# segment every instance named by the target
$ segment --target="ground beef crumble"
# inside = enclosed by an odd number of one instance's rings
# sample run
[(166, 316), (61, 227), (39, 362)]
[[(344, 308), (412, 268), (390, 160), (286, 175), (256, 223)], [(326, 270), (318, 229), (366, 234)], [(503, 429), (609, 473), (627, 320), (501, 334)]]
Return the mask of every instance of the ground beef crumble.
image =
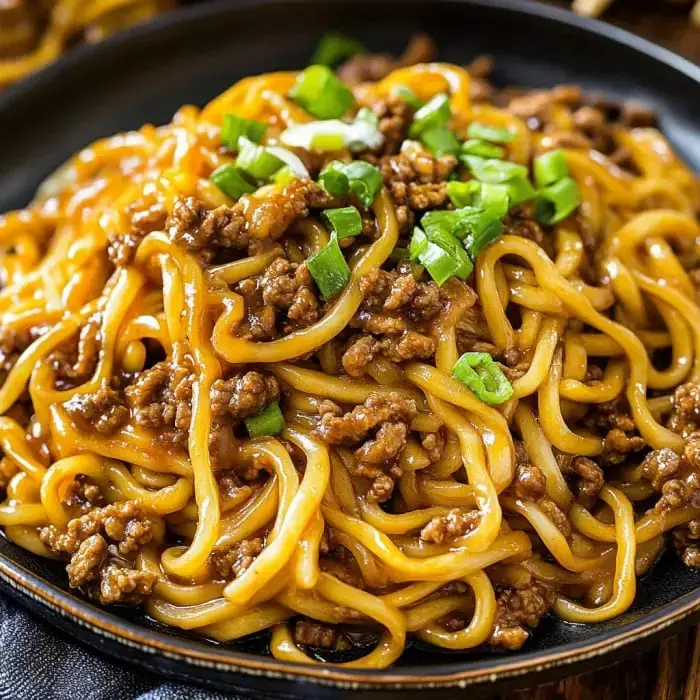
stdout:
[(678, 386), (674, 393), (673, 410), (668, 421), (668, 428), (686, 437), (691, 433), (700, 428), (700, 384), (693, 382), (689, 382)]
[(631, 454), (639, 452), (646, 448), (647, 444), (637, 432), (636, 426), (630, 413), (625, 397), (619, 396), (615, 400), (597, 405), (586, 417), (585, 421), (587, 426), (594, 429), (607, 431), (603, 440), (603, 452), (601, 456), (601, 462), (605, 465), (615, 465), (624, 462)]
[(604, 474), (601, 468), (591, 459), (581, 456), (575, 456), (556, 451), (555, 456), (562, 473), (573, 481), (575, 486), (575, 491), (580, 502), (587, 508), (593, 507), (604, 484)]
[(50, 362), (54, 373), (56, 386), (60, 390), (69, 389), (78, 386), (88, 380), (94, 372), (97, 366), (102, 340), (101, 331), (102, 317), (99, 312), (89, 317), (81, 328), (77, 338), (65, 343), (49, 356)]
[(314, 621), (298, 620), (295, 625), (294, 632), (294, 639), (296, 644), (313, 647), (313, 648), (338, 651), (350, 648), (350, 644), (347, 638), (341, 631), (334, 627)]
[(362, 443), (355, 452), (358, 462), (353, 468), (354, 474), (373, 480), (367, 496), (369, 501), (380, 502), (388, 500), (393, 491), (395, 480), (401, 476), (402, 471), (398, 463), (398, 459), (406, 444), (410, 424), (416, 413), (416, 403), (394, 392), (387, 395), (372, 393), (363, 404), (344, 414), (338, 406), (328, 401), (321, 407), (321, 418), (316, 432), (326, 443), (338, 445), (354, 445)]
[(446, 544), (452, 542), (474, 530), (478, 526), (481, 516), (477, 509), (468, 511), (458, 508), (452, 508), (443, 516), (439, 516), (434, 518), (426, 525), (422, 529), (420, 533), (420, 538), (422, 541), (429, 542), (436, 544)]
[(209, 560), (217, 575), (221, 579), (227, 580), (232, 578), (236, 578), (246, 571), (252, 564), (257, 556), (262, 552), (264, 545), (264, 539), (261, 537), (254, 537), (242, 541), (225, 550), (216, 551), (211, 554)]
[(527, 640), (529, 636), (528, 630), (537, 626), (541, 618), (551, 608), (551, 596), (549, 590), (542, 584), (536, 582), (529, 586), (521, 589), (507, 588), (497, 593), (497, 610), (493, 630), (489, 639), (489, 644), (509, 650), (519, 650)]
[(87, 593), (103, 604), (127, 603), (134, 604), (139, 603), (152, 592), (157, 577), (153, 574), (133, 568), (133, 561), (140, 548), (150, 543), (153, 536), (152, 524), (145, 509), (132, 501), (125, 501), (99, 508), (95, 508), (77, 518), (70, 520), (64, 531), (52, 525), (43, 528), (39, 534), (41, 540), (48, 548), (69, 560), (67, 568), (70, 587), (85, 587)]
[(115, 266), (128, 266), (133, 260), (136, 250), (145, 236), (152, 232), (164, 229), (167, 216), (167, 212), (162, 202), (150, 200), (139, 199), (127, 207), (126, 213), (130, 226), (127, 232), (111, 236), (108, 243), (107, 252), (109, 258)]

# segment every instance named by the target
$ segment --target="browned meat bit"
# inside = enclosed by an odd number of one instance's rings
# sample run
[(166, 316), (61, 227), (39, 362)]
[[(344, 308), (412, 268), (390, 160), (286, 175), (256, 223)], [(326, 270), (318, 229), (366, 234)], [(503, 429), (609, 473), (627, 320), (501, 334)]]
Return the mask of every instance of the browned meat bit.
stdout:
[(362, 309), (369, 312), (393, 312), (400, 311), (405, 312), (407, 318), (412, 321), (418, 323), (432, 319), (442, 310), (443, 302), (439, 287), (433, 282), (417, 282), (411, 274), (401, 274), (375, 269), (360, 279), (360, 286), (363, 296)]
[(582, 456), (574, 456), (559, 452), (555, 455), (562, 473), (566, 476), (576, 477), (576, 490), (579, 499), (584, 506), (589, 508), (595, 503), (604, 484), (604, 474), (601, 468), (592, 460)]
[(392, 336), (376, 342), (371, 336), (361, 336), (350, 345), (343, 355), (342, 363), (347, 373), (353, 376), (360, 376), (364, 373), (366, 366), (378, 353), (394, 362), (402, 362), (417, 358), (426, 359), (432, 356), (435, 351), (435, 343), (431, 338), (415, 331), (406, 330), (399, 336)]
[(411, 142), (399, 154), (384, 156), (377, 158), (373, 156), (362, 156), (367, 160), (374, 163), (381, 171), (384, 181), (396, 205), (396, 215), (400, 233), (406, 233), (410, 231), (415, 220), (415, 212), (451, 206), (446, 187), (447, 178), (456, 169), (458, 162), (454, 156), (448, 155), (436, 157)]
[(100, 489), (96, 484), (92, 482), (86, 477), (79, 475), (76, 479), (71, 482), (62, 501), (67, 507), (78, 510), (82, 513), (86, 513), (96, 507), (104, 505), (104, 498)]
[(677, 387), (674, 394), (674, 408), (668, 422), (668, 427), (678, 433), (686, 437), (692, 432), (696, 430), (700, 427), (700, 384), (693, 382), (688, 382)]
[(380, 153), (385, 154), (394, 154), (398, 152), (402, 143), (406, 139), (409, 127), (413, 119), (414, 109), (404, 101), (397, 97), (392, 96), (371, 105), (378, 118), (378, 128), (384, 138)]
[(253, 493), (252, 487), (247, 485), (242, 485), (236, 474), (232, 472), (228, 471), (220, 474), (217, 478), (220, 505), (222, 512), (230, 510), (248, 500)]
[(634, 421), (630, 413), (624, 397), (620, 396), (612, 401), (598, 405), (592, 410), (586, 418), (586, 423), (590, 428), (607, 430), (603, 443), (603, 453), (600, 458), (603, 464), (619, 464), (626, 460), (631, 453), (638, 452), (646, 447), (646, 443), (637, 433)]
[(421, 433), (421, 444), (432, 464), (438, 462), (442, 457), (445, 446), (445, 438), (442, 430), (432, 433)]
[(342, 359), (342, 365), (348, 375), (355, 377), (359, 377), (363, 375), (367, 366), (375, 357), (379, 350), (379, 342), (373, 337), (369, 335), (360, 335), (352, 337), (348, 347), (343, 354)]
[(177, 199), (166, 225), (172, 239), (190, 251), (200, 253), (204, 262), (209, 262), (220, 249), (243, 250), (263, 239), (278, 239), (294, 221), (308, 215), (310, 207), (326, 206), (329, 201), (328, 195), (319, 184), (311, 181), (294, 179), (279, 192), (274, 192), (263, 198), (258, 198), (253, 195), (245, 195), (233, 206), (222, 205), (210, 211), (203, 202), (191, 197)]
[(467, 534), (476, 528), (480, 521), (480, 514), (478, 510), (465, 511), (459, 508), (453, 508), (448, 511), (446, 515), (433, 518), (428, 524), (423, 527), (420, 534), (420, 539), (426, 542), (431, 542), (437, 544), (445, 544), (451, 542)]
[(239, 420), (260, 412), (269, 403), (275, 401), (279, 398), (279, 386), (277, 380), (272, 376), (266, 375), (256, 371), (252, 371), (226, 379), (218, 379), (212, 384), (211, 393), (211, 408), (213, 416), (228, 415), (235, 420)]
[(130, 220), (130, 228), (128, 232), (116, 236), (110, 237), (107, 252), (109, 259), (117, 266), (125, 266), (131, 263), (137, 248), (145, 236), (154, 231), (164, 230), (167, 217), (167, 212), (162, 202), (137, 200), (127, 207), (127, 216)]
[(99, 434), (109, 435), (114, 433), (126, 424), (129, 418), (129, 410), (124, 404), (120, 393), (111, 387), (108, 380), (104, 379), (99, 389), (92, 394), (76, 394), (64, 403), (64, 407), (69, 415), (82, 423), (84, 427), (96, 430)]
[(257, 556), (262, 552), (264, 545), (264, 541), (260, 536), (242, 541), (225, 550), (213, 552), (210, 556), (210, 562), (219, 578), (224, 579), (236, 578), (245, 572), (252, 564)]
[(550, 256), (553, 251), (551, 243), (543, 230), (535, 218), (533, 209), (531, 205), (525, 204), (512, 209), (503, 220), (504, 230), (504, 234), (522, 237), (532, 241), (543, 247)]
[(427, 35), (421, 34), (412, 38), (404, 52), (399, 58), (395, 58), (389, 54), (375, 53), (358, 54), (350, 58), (339, 67), (338, 74), (345, 83), (352, 87), (364, 82), (372, 82), (380, 80), (396, 69), (404, 66), (408, 66), (433, 60), (437, 54), (437, 50), (433, 40)]
[(642, 474), (651, 484), (655, 490), (660, 491), (664, 484), (678, 473), (681, 467), (681, 456), (669, 448), (663, 448), (658, 450), (654, 450), (647, 454), (641, 465), (642, 470)]
[(392, 494), (395, 479), (401, 477), (401, 470), (397, 461), (406, 444), (410, 424), (416, 413), (416, 406), (414, 401), (393, 392), (385, 396), (378, 394), (371, 394), (362, 406), (357, 406), (351, 411), (339, 417), (333, 409), (327, 411), (322, 407), (320, 422), (316, 432), (329, 444), (355, 444), (365, 441), (355, 452), (358, 462), (354, 469), (355, 474), (374, 480), (367, 499), (379, 502), (387, 500)]
[(693, 519), (684, 525), (675, 528), (672, 534), (674, 547), (679, 553), (684, 564), (693, 568), (700, 568), (700, 519)]
[(567, 516), (561, 508), (548, 496), (543, 496), (538, 502), (538, 506), (542, 511), (554, 524), (557, 528), (565, 537), (569, 537), (572, 533), (572, 527)]
[(152, 523), (148, 518), (146, 510), (132, 501), (126, 501), (91, 510), (78, 518), (70, 520), (63, 531), (53, 526), (44, 527), (39, 534), (41, 541), (55, 552), (70, 558), (67, 567), (71, 587), (87, 586), (87, 592), (104, 603), (138, 603), (151, 592), (157, 578), (152, 574), (131, 569), (131, 562), (140, 548), (151, 542), (153, 535)]
[(56, 379), (56, 385), (58, 389), (74, 388), (87, 380), (93, 373), (97, 366), (102, 341), (101, 332), (102, 318), (100, 312), (91, 316), (82, 327), (77, 340), (53, 352), (50, 356), (51, 363)]
[(191, 416), (192, 385), (194, 378), (193, 373), (192, 360), (183, 347), (176, 347), (170, 360), (161, 362), (139, 374), (134, 382), (124, 390), (126, 403), (130, 408), (134, 421), (141, 426), (157, 432), (158, 440), (181, 446), (186, 446)]
[(548, 589), (537, 581), (532, 586), (518, 590), (508, 589), (499, 592), (497, 596), (497, 611), (493, 630), (489, 640), (489, 644), (509, 650), (517, 650), (527, 641), (529, 634), (527, 630), (537, 626), (541, 618), (551, 607), (550, 595)]
[(296, 622), (294, 632), (294, 639), (297, 644), (321, 649), (338, 651), (350, 648), (350, 644), (347, 638), (337, 629), (328, 625), (304, 620), (300, 620)]

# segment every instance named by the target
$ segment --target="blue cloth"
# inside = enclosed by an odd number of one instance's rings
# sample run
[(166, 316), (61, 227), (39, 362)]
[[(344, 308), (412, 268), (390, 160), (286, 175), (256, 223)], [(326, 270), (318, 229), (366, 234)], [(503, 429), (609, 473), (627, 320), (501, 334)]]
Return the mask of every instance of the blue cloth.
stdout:
[(16, 605), (0, 593), (0, 700), (244, 700), (236, 696), (177, 683), (172, 683), (137, 668), (128, 667), (94, 653), (60, 633), (43, 621)]

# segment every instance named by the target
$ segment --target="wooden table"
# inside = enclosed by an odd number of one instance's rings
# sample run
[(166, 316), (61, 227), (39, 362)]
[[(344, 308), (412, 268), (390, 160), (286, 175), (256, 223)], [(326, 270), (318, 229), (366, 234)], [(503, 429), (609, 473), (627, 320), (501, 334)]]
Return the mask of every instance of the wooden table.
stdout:
[[(498, 700), (700, 700), (700, 626), (667, 640), (653, 650), (638, 655), (622, 663), (587, 674), (568, 678), (562, 681), (502, 697)], [(605, 15), (605, 19), (646, 37), (700, 63), (700, 27), (691, 27), (686, 20), (686, 8), (677, 5), (671, 6), (659, 0), (616, 0), (617, 4)], [(555, 2), (561, 6), (567, 3)]]

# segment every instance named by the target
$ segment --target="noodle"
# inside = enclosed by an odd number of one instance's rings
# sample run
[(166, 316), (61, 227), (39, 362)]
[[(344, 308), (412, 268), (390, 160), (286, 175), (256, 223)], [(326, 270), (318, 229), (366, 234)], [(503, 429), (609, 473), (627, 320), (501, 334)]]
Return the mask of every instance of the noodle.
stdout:
[[(485, 645), (518, 650), (544, 614), (579, 623), (597, 623), (622, 614), (634, 603), (638, 579), (672, 543), (689, 566), (700, 566), (700, 332), (697, 182), (653, 126), (632, 127), (562, 88), (494, 100), (484, 71), (434, 62), (414, 45), (384, 76), (363, 79), (372, 56), (356, 56), (339, 69), (353, 93), (329, 73), (328, 91), (368, 109), (333, 129), (362, 129), (360, 143), (332, 141), (333, 148), (290, 146), (290, 136), (319, 128), (314, 105), (295, 92), (307, 73), (285, 72), (245, 78), (202, 109), (183, 107), (170, 124), (107, 138), (84, 149), (48, 180), (28, 208), (0, 216), (0, 526), (9, 541), (66, 565), (70, 585), (103, 604), (142, 604), (154, 619), (222, 643), (267, 630), (273, 656), (285, 660), (381, 669), (397, 661), (411, 637), (445, 650), (464, 650)], [(547, 156), (576, 200), (559, 220), (546, 220)], [(459, 149), (435, 156), (433, 136), (417, 129), (426, 110)], [(479, 231), (471, 218), (475, 210), (499, 226)], [(507, 204), (498, 216), (484, 203), (489, 195)], [(534, 192), (514, 204), (516, 181)], [(251, 137), (229, 143), (234, 126)], [(477, 251), (479, 235), (498, 229)], [(417, 114), (410, 101), (429, 102)]]

